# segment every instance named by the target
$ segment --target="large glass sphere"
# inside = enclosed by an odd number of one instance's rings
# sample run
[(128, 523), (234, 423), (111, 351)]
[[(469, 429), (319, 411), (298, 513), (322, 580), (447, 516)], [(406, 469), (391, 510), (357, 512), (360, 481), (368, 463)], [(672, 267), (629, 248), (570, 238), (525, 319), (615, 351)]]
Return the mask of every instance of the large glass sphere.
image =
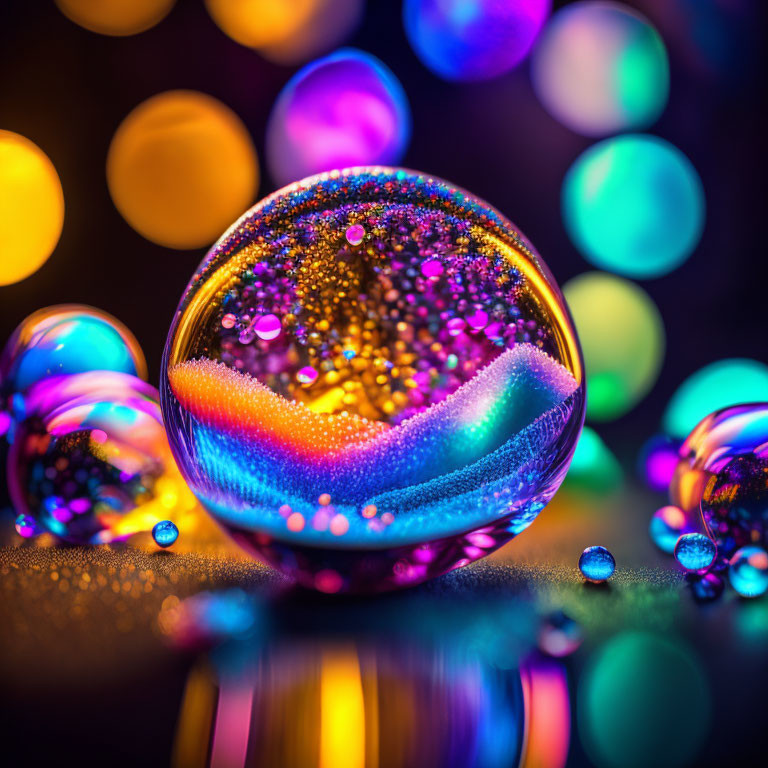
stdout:
[(716, 543), (720, 554), (730, 557), (740, 547), (751, 544), (768, 545), (768, 402), (732, 406), (715, 411), (700, 422), (684, 442), (680, 450), (680, 460), (670, 487), (670, 496), (674, 504), (689, 512), (699, 512), (708, 533)]
[(538, 255), (513, 225), (490, 206), (448, 183), (412, 172), (378, 167), (332, 171), (291, 185), (261, 201), (230, 229), (203, 260), (184, 293), (168, 336), (160, 395), (170, 443), (190, 487), (215, 517), (243, 544), (302, 583), (326, 591), (376, 591), (414, 583), (481, 558), (526, 528), (554, 494), (566, 471), (583, 420), (584, 390), (579, 346), (560, 291)]

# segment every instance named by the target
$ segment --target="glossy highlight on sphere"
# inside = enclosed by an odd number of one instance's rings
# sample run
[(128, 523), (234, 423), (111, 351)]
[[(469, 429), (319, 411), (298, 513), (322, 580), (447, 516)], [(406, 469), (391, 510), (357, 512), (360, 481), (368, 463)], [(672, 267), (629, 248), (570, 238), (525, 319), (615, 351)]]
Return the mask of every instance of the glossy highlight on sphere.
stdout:
[(627, 280), (605, 273), (591, 272), (580, 275), (566, 283), (563, 292), (574, 320), (584, 354), (588, 388), (587, 416), (592, 421), (607, 421), (617, 418), (633, 408), (649, 391), (659, 375), (665, 347), (665, 334), (661, 314), (650, 296), (639, 286)]
[(175, 90), (154, 95), (135, 107), (120, 124), (109, 147), (106, 170), (109, 192), (117, 209), (130, 226), (150, 241), (170, 248), (189, 249), (210, 244), (227, 224), (251, 204), (258, 188), (259, 171), (257, 154), (248, 131), (237, 115), (215, 98), (197, 91)]
[(708, 537), (700, 533), (687, 533), (680, 536), (673, 550), (675, 558), (682, 567), (689, 571), (702, 571), (711, 566), (715, 559), (717, 551), (715, 543)]
[(325, 592), (378, 591), (413, 584), (484, 556), (529, 526), (562, 481), (583, 421), (583, 377), (579, 346), (557, 287), (528, 241), (493, 208), (446, 182), (405, 170), (376, 167), (330, 172), (287, 187), (262, 201), (234, 225), (203, 261), (186, 290), (169, 333), (163, 365), (162, 405), (170, 443), (187, 481), (200, 500), (242, 544), (308, 586)]
[(15, 393), (21, 393), (42, 379), (100, 370), (107, 370), (146, 378), (147, 371), (144, 355), (135, 337), (125, 325), (107, 313), (90, 306), (71, 304), (47, 307), (31, 314), (17, 327), (7, 342), (0, 358), (0, 390), (6, 398)]
[(681, 535), (691, 532), (687, 515), (679, 507), (668, 505), (657, 510), (652, 517), (649, 527), (650, 536), (656, 546), (665, 553), (672, 554)]
[(604, 140), (590, 147), (575, 161), (566, 175), (562, 190), (562, 204), (564, 223), (572, 242), (587, 260), (596, 267), (633, 278), (646, 279), (666, 275), (686, 261), (698, 244), (703, 230), (705, 202), (703, 188), (697, 172), (682, 152), (669, 143), (655, 136), (632, 134)]
[(669, 68), (665, 46), (658, 33), (643, 16), (627, 6), (611, 2), (582, 2), (569, 5), (557, 12), (545, 29), (534, 50), (531, 71), (534, 88), (544, 107), (561, 123), (578, 133), (589, 136), (602, 136), (620, 131), (645, 129), (654, 123), (666, 106), (669, 89)]
[(268, 165), (272, 178), (280, 185), (299, 180), (308, 175), (349, 166), (396, 163), (402, 158), (410, 139), (411, 119), (407, 98), (399, 81), (384, 63), (370, 54), (353, 48), (346, 48), (311, 63), (297, 73), (282, 90), (270, 115), (266, 139)]
[(403, 11), (405, 31), (416, 54), (427, 67), (439, 76), (447, 80), (472, 81), (492, 78), (510, 70), (522, 61), (528, 54), (551, 10), (551, 0), (430, 0), (404, 0)]
[(156, 544), (162, 548), (167, 548), (174, 544), (178, 538), (179, 534), (178, 527), (172, 522), (168, 520), (157, 522), (152, 529), (152, 537)]
[(615, 560), (613, 556), (605, 547), (599, 546), (592, 546), (585, 549), (580, 556), (578, 565), (583, 576), (589, 581), (598, 583), (605, 581), (612, 576), (615, 570)]
[(759, 361), (746, 358), (729, 358), (708, 364), (688, 377), (677, 389), (670, 400), (663, 417), (663, 425), (666, 432), (676, 438), (685, 439), (703, 419), (716, 411), (745, 403), (768, 402), (768, 366)]
[(64, 220), (64, 197), (58, 174), (50, 159), (36, 144), (21, 135), (0, 129), (0, 249), (2, 253), (0, 260), (0, 286), (13, 284), (31, 275), (45, 263), (58, 243)]
[(741, 596), (753, 598), (764, 594), (768, 588), (768, 553), (765, 549), (755, 546), (745, 546), (737, 551), (730, 560), (728, 574), (731, 585)]

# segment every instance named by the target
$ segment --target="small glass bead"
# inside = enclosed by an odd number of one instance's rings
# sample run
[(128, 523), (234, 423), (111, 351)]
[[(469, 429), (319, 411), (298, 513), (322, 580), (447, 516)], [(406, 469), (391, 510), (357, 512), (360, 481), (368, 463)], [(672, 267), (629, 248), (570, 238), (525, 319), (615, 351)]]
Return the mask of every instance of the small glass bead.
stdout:
[(700, 533), (687, 533), (679, 537), (674, 549), (674, 555), (679, 564), (688, 571), (701, 571), (707, 569), (714, 562), (717, 550), (714, 542), (706, 536)]
[(592, 582), (602, 582), (608, 579), (615, 572), (615, 560), (612, 554), (605, 548), (601, 546), (592, 546), (585, 549), (580, 556), (578, 565), (581, 572), (586, 579)]
[(152, 536), (156, 544), (163, 548), (169, 547), (178, 540), (179, 531), (176, 525), (170, 521), (166, 520), (158, 523), (152, 528)]

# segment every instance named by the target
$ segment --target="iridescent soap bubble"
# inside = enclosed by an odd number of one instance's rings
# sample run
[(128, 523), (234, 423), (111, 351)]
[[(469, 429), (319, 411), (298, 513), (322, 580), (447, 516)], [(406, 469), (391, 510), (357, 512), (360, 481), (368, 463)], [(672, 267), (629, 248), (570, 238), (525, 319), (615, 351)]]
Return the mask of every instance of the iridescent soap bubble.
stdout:
[(30, 387), (26, 394), (25, 418), (18, 423), (8, 458), (8, 488), (15, 509), (22, 518), (33, 520), (36, 527), (71, 543), (99, 543), (127, 537), (138, 530), (148, 530), (160, 515), (165, 516), (182, 490), (164, 432), (156, 389), (136, 377), (112, 371), (99, 371), (45, 379)]
[[(169, 333), (163, 368), (162, 406), (171, 445), (188, 482), (201, 501), (238, 540), (271, 563), (321, 591), (380, 590), (412, 584), (484, 556), (526, 528), (551, 497), (565, 474), (583, 419), (583, 385), (579, 346), (558, 288), (532, 247), (496, 210), (449, 183), (400, 169), (367, 168), (333, 172), (299, 182), (265, 199), (234, 225), (203, 261), (186, 290)], [(245, 333), (267, 315), (280, 320), (277, 336)]]
[(178, 538), (179, 534), (179, 529), (171, 520), (164, 520), (155, 524), (152, 530), (152, 537), (156, 544), (162, 548), (167, 548), (174, 544)]
[(678, 563), (688, 571), (702, 571), (711, 566), (717, 553), (716, 545), (710, 538), (700, 533), (687, 533), (680, 536), (675, 545), (673, 552)]
[(439, 76), (447, 80), (474, 81), (492, 78), (510, 70), (521, 62), (528, 54), (551, 10), (551, 0), (434, 0), (406, 0), (403, 6), (403, 15), (406, 34), (416, 54), (427, 67)]
[(670, 487), (670, 497), (673, 503), (690, 512), (701, 515), (702, 523), (723, 556), (730, 557), (738, 548), (754, 544), (768, 546), (768, 403), (752, 403), (718, 410), (703, 419), (687, 438), (680, 449), (680, 460)]
[(731, 558), (728, 571), (729, 580), (733, 588), (741, 595), (745, 597), (757, 597), (768, 591), (768, 553), (763, 548), (755, 546), (745, 546), (738, 550)]
[(615, 560), (612, 554), (605, 547), (599, 546), (592, 546), (585, 549), (580, 556), (578, 565), (582, 574), (588, 581), (596, 583), (604, 582), (611, 577), (615, 570)]
[(590, 147), (575, 161), (565, 177), (562, 192), (562, 203), (564, 222), (572, 242), (587, 260), (596, 267), (631, 277), (644, 279), (662, 276), (679, 267), (691, 254), (698, 244), (703, 229), (705, 204), (702, 184), (696, 171), (688, 159), (673, 145), (655, 136), (631, 134), (605, 140)]
[(681, 535), (692, 532), (691, 526), (688, 517), (685, 512), (678, 507), (671, 505), (667, 505), (657, 510), (652, 517), (649, 527), (650, 536), (656, 546), (664, 552), (672, 554)]
[(411, 123), (410, 110), (403, 88), (393, 73), (376, 57), (357, 49), (346, 48), (311, 63), (298, 72), (283, 89), (270, 115), (266, 138), (268, 166), (273, 179), (279, 184), (287, 184), (311, 174), (354, 165), (393, 163), (401, 160), (410, 139)]
[(106, 312), (84, 305), (71, 304), (48, 307), (31, 314), (18, 326), (7, 342), (0, 358), (0, 390), (5, 398), (24, 391), (37, 382), (49, 377), (56, 377), (98, 370), (108, 370), (146, 378), (147, 369), (143, 353), (136, 339), (126, 326)]
[(645, 129), (655, 122), (666, 105), (669, 91), (669, 68), (665, 46), (658, 33), (643, 16), (627, 6), (611, 2), (582, 2), (569, 5), (557, 12), (545, 29), (534, 50), (531, 71), (534, 88), (544, 107), (559, 121), (576, 132), (589, 136), (601, 136), (620, 131)]

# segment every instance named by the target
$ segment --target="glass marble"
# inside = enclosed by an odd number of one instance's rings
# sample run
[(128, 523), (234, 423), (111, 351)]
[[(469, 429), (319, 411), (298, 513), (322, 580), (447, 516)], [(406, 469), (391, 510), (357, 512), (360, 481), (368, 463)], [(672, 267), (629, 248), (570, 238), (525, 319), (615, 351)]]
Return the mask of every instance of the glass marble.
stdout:
[(8, 456), (8, 488), (14, 507), (22, 519), (31, 519), (39, 530), (53, 533), (62, 540), (75, 544), (101, 543), (125, 537), (144, 528), (142, 519), (128, 516), (133, 510), (163, 507), (158, 495), (175, 469), (165, 435), (156, 390), (136, 377), (112, 371), (99, 371), (45, 379), (27, 389), (25, 418), (19, 422)]
[(152, 529), (152, 537), (156, 544), (162, 548), (167, 548), (174, 544), (178, 538), (179, 534), (179, 529), (172, 521), (168, 520), (157, 522)]
[(656, 546), (665, 553), (672, 554), (676, 544), (681, 535), (692, 532), (690, 522), (685, 512), (678, 507), (671, 505), (667, 505), (657, 510), (651, 518), (649, 529), (650, 536)]
[(404, 27), (410, 43), (419, 59), (433, 72), (442, 78), (453, 81), (474, 81), (492, 78), (507, 72), (519, 64), (528, 54), (551, 11), (551, 0), (441, 0), (406, 0), (403, 6)]
[(31, 314), (18, 326), (7, 342), (0, 358), (0, 391), (5, 401), (15, 393), (22, 393), (32, 385), (45, 378), (98, 370), (109, 370), (146, 378), (147, 369), (143, 353), (133, 334), (117, 319), (102, 311), (89, 306), (72, 304), (47, 307)]
[(714, 562), (717, 551), (715, 543), (708, 537), (700, 533), (687, 533), (680, 536), (676, 543), (673, 551), (676, 560), (682, 567), (689, 571), (702, 571), (708, 568)]
[(712, 571), (701, 575), (692, 573), (687, 574), (687, 579), (694, 598), (697, 602), (708, 602), (716, 600), (723, 594), (725, 584), (722, 577)]
[[(170, 443), (190, 487), (209, 510), (245, 546), (309, 586), (328, 591), (376, 591), (415, 583), (483, 557), (526, 528), (551, 498), (564, 476), (583, 422), (584, 390), (579, 345), (558, 287), (532, 246), (506, 218), (482, 201), (446, 182), (410, 171), (377, 167), (330, 172), (296, 183), (261, 201), (233, 226), (203, 260), (182, 297), (165, 346), (161, 400)], [(258, 335), (268, 316), (270, 333)]]
[(578, 566), (582, 574), (588, 581), (596, 583), (603, 582), (612, 576), (615, 570), (615, 560), (612, 554), (605, 547), (599, 546), (592, 546), (585, 549), (580, 556)]
[(729, 561), (728, 576), (732, 587), (741, 595), (745, 597), (756, 597), (765, 593), (768, 588), (768, 553), (765, 549), (755, 546), (745, 546), (738, 550)]
[(768, 403), (751, 403), (717, 410), (702, 420), (683, 443), (679, 453), (680, 459), (670, 487), (670, 496), (672, 503), (701, 517), (702, 524), (722, 555), (729, 558), (738, 548), (748, 545), (768, 546)]

